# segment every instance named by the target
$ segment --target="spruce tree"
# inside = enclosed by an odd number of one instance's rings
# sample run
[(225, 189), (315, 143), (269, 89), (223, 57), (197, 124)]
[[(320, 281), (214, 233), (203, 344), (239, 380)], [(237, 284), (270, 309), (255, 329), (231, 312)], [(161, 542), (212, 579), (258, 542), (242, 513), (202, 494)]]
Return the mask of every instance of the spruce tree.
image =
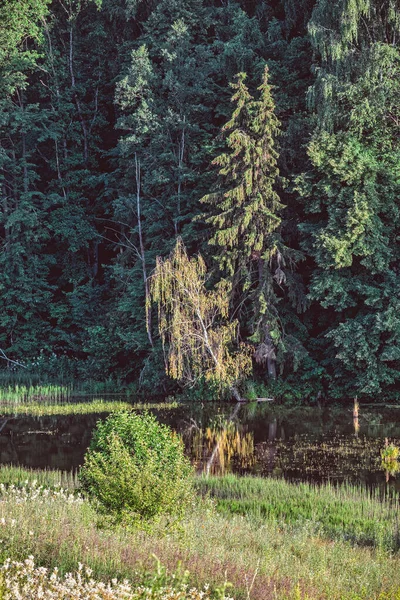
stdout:
[(212, 229), (209, 243), (216, 248), (215, 259), (223, 279), (229, 281), (232, 312), (247, 330), (246, 337), (256, 345), (256, 359), (267, 362), (269, 375), (275, 377), (276, 346), (281, 337), (281, 328), (279, 323), (277, 287), (281, 287), (286, 281), (285, 271), (291, 258), (290, 253), (283, 243), (280, 234), (282, 204), (276, 189), (278, 176), (276, 139), (279, 134), (279, 122), (274, 111), (275, 107), (268, 79), (268, 68), (265, 67), (262, 85), (258, 89), (260, 99), (256, 100), (250, 94), (245, 82), (247, 76), (240, 72), (232, 86), (234, 93), (231, 100), (235, 105), (231, 118), (223, 128), (222, 133), (225, 138), (227, 150), (212, 162), (220, 169), (216, 190), (203, 198), (202, 202), (210, 206), (212, 215), (206, 216), (205, 221)]
[(400, 258), (399, 235), (400, 220), (398, 163), (400, 156), (399, 130), (400, 116), (400, 56), (397, 41), (400, 30), (400, 21), (393, 2), (364, 1), (356, 3), (321, 1), (316, 8), (310, 28), (314, 45), (322, 57), (317, 80), (310, 97), (315, 106), (316, 128), (308, 149), (312, 169), (304, 175), (300, 186), (308, 216), (302, 227), (304, 248), (315, 260), (309, 296), (323, 308), (319, 313), (319, 350), (328, 379), (339, 394), (374, 394), (395, 388), (400, 379), (400, 327), (399, 310), (400, 282), (398, 266)]

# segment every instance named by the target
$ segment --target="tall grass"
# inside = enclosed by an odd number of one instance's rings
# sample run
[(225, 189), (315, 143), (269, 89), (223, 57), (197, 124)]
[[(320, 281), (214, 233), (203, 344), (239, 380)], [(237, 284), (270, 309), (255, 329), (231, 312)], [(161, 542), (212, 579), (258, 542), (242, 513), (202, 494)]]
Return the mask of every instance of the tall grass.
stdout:
[(99, 398), (93, 398), (84, 402), (62, 401), (55, 401), (50, 399), (33, 401), (17, 401), (9, 400), (5, 402), (0, 400), (0, 415), (7, 416), (46, 416), (79, 415), (98, 413), (108, 413), (125, 410), (169, 410), (178, 407), (177, 402), (161, 403), (146, 403), (138, 402), (132, 403), (116, 399), (114, 400)]
[(253, 518), (259, 522), (273, 522), (277, 524), (296, 525), (303, 523), (311, 523), (321, 535), (330, 539), (339, 539), (362, 545), (372, 546), (390, 551), (400, 550), (400, 538), (399, 515), (400, 506), (398, 494), (393, 492), (383, 498), (383, 492), (378, 487), (368, 491), (365, 487), (348, 484), (337, 486), (326, 484), (318, 486), (306, 483), (293, 484), (281, 479), (266, 479), (250, 477), (239, 477), (229, 475), (224, 477), (197, 478), (196, 483), (197, 490), (204, 496), (209, 495), (216, 500), (218, 510), (226, 515), (240, 515)]
[(132, 390), (127, 388), (123, 388), (112, 382), (107, 382), (101, 383), (93, 381), (78, 382), (71, 379), (61, 383), (43, 382), (39, 378), (21, 377), (15, 378), (11, 375), (7, 376), (4, 371), (0, 371), (0, 405), (12, 403), (57, 403), (68, 402), (75, 398), (91, 398), (96, 395), (104, 395), (109, 397), (113, 396), (129, 400), (133, 394)]
[(7, 486), (16, 486), (14, 487), (31, 486), (35, 483), (40, 486), (51, 489), (60, 487), (69, 491), (76, 491), (79, 487), (78, 473), (55, 470), (41, 470), (29, 469), (21, 467), (8, 465), (0, 465), (0, 484)]
[(0, 406), (2, 405), (37, 402), (65, 402), (71, 399), (73, 391), (71, 386), (67, 385), (54, 385), (50, 384), (46, 385), (25, 385), (17, 384), (0, 387)]
[(130, 395), (132, 391), (129, 387), (114, 379), (110, 379), (103, 381), (99, 381), (88, 379), (82, 380), (75, 377), (70, 373), (65, 373), (60, 366), (53, 369), (53, 376), (45, 374), (37, 366), (34, 370), (26, 369), (20, 369), (16, 371), (0, 368), (0, 387), (5, 388), (25, 387), (27, 388), (60, 386), (73, 389), (74, 394), (92, 394), (117, 393), (120, 395)]
[[(357, 516), (350, 502), (364, 506), (364, 512), (374, 514), (383, 527), (391, 527), (384, 514), (396, 508), (387, 499), (381, 503), (377, 496), (368, 500), (367, 494), (356, 488), (345, 487), (338, 491), (329, 485), (320, 489), (305, 485), (299, 487), (279, 481), (225, 477), (197, 481), (202, 494), (213, 493), (218, 500), (198, 499), (179, 523), (160, 521), (144, 529), (107, 529), (86, 501), (66, 501), (62, 494), (49, 496), (21, 493), (22, 501), (17, 501), (19, 490), (4, 491), (0, 501), (0, 562), (7, 558), (23, 559), (32, 553), (38, 564), (60, 568), (61, 573), (75, 569), (79, 561), (93, 569), (95, 578), (106, 580), (117, 577), (137, 582), (154, 569), (153, 553), (172, 573), (180, 562), (191, 574), (190, 583), (201, 588), (206, 582), (217, 588), (227, 579), (233, 583), (232, 596), (237, 600), (369, 600), (394, 600), (400, 598), (400, 555), (389, 552), (381, 542), (376, 547), (358, 546), (356, 538), (350, 543), (334, 529), (332, 537), (321, 535), (321, 524), (309, 517), (309, 503), (326, 502), (327, 512), (334, 516), (333, 508), (350, 510), (353, 519)], [(238, 500), (258, 497), (274, 506), (282, 495), (291, 519), (277, 517), (278, 508), (265, 514), (226, 514), (219, 512), (222, 497)], [(63, 481), (63, 473), (46, 472), (34, 478), (46, 485), (56, 485)], [(27, 479), (24, 470), (0, 469), (0, 475), (10, 483)], [(300, 511), (302, 493), (304, 496), (304, 514)], [(77, 481), (70, 481), (72, 490)], [(28, 472), (29, 479), (36, 474)]]

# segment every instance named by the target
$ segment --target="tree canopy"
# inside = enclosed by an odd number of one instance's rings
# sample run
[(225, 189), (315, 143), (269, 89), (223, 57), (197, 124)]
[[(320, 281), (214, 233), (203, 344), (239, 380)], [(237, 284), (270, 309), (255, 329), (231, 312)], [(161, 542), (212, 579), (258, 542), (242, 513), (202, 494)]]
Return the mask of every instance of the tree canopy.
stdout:
[[(400, 373), (400, 311), (399, 252), (400, 3), (396, 0), (267, 0), (218, 2), (211, 0), (3, 0), (0, 9), (0, 366), (11, 375), (23, 366), (30, 377), (108, 380), (146, 392), (168, 394), (183, 383), (208, 379), (226, 380), (229, 386), (250, 377), (289, 398), (360, 396), (393, 398), (398, 393)], [(212, 342), (200, 341), (197, 308)], [(180, 294), (182, 281), (191, 282), (191, 301)]]

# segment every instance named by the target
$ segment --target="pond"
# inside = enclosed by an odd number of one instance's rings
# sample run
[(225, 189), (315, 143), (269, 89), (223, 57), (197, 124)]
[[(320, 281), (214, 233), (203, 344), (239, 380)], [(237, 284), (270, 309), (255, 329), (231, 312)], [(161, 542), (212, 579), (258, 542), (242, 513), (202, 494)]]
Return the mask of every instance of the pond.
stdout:
[[(181, 405), (154, 411), (162, 422), (167, 423), (182, 435), (186, 450), (198, 472), (253, 474), (261, 476), (282, 476), (292, 481), (333, 482), (347, 481), (372, 486), (386, 483), (400, 490), (400, 477), (396, 480), (396, 473), (382, 466), (381, 452), (387, 440), (400, 446), (400, 407), (361, 406), (358, 419), (353, 419), (352, 407), (310, 408), (287, 408), (265, 403), (254, 403), (242, 405), (204, 403)], [(49, 468), (69, 471), (76, 470), (81, 464), (97, 421), (107, 415), (94, 413), (80, 415), (24, 416), (0, 416), (0, 464), (10, 464), (33, 468)]]

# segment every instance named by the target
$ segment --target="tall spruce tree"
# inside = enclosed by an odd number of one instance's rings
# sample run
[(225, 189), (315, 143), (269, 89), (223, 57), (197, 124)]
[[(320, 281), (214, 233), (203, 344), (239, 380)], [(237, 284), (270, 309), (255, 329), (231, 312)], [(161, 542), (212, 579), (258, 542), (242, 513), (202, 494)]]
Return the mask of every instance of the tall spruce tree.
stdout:
[(232, 312), (244, 326), (244, 335), (256, 345), (255, 357), (258, 361), (267, 363), (269, 376), (276, 377), (276, 348), (282, 337), (282, 332), (277, 305), (279, 301), (277, 289), (282, 287), (286, 280), (285, 271), (295, 256), (283, 244), (280, 233), (282, 203), (276, 190), (278, 177), (276, 139), (279, 133), (279, 122), (274, 112), (275, 108), (268, 79), (268, 68), (265, 67), (262, 84), (258, 89), (260, 99), (254, 100), (245, 83), (246, 75), (240, 72), (232, 86), (234, 92), (232, 99), (235, 107), (231, 118), (221, 130), (226, 140), (227, 151), (214, 159), (213, 164), (220, 168), (216, 190), (203, 198), (202, 202), (210, 206), (214, 214), (206, 217), (205, 222), (213, 228), (209, 243), (216, 248), (215, 259), (222, 277), (229, 281)]
[(307, 222), (302, 225), (304, 247), (315, 261), (309, 296), (322, 307), (319, 323), (319, 348), (328, 377), (338, 394), (356, 393), (370, 395), (394, 389), (400, 380), (400, 279), (399, 268), (400, 184), (398, 168), (400, 156), (399, 128), (400, 120), (400, 54), (397, 41), (400, 32), (399, 3), (388, 1), (339, 2), (334, 4), (323, 0), (316, 7), (310, 27), (313, 43), (321, 58), (316, 83), (312, 90), (311, 98), (316, 112), (316, 129), (308, 148), (312, 169), (304, 176), (301, 187), (308, 216)]

